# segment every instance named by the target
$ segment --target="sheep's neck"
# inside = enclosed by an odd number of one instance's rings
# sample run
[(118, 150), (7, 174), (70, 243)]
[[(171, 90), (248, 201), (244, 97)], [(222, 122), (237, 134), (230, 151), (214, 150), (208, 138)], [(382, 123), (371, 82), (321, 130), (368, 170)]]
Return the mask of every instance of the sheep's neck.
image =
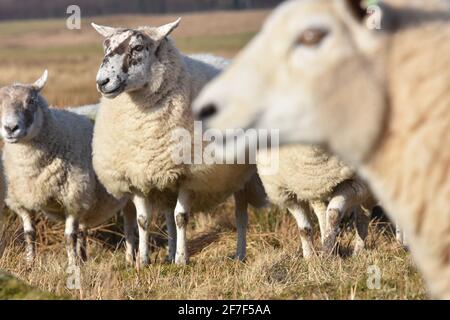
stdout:
[[(388, 211), (405, 230), (413, 253), (421, 263), (418, 267), (428, 266), (423, 269), (428, 280), (450, 288), (450, 282), (445, 283), (434, 278), (444, 270), (450, 274), (450, 239), (448, 235), (450, 216), (448, 201), (450, 197), (450, 155), (448, 147), (450, 143), (450, 54), (450, 45), (447, 40), (450, 36), (450, 27), (438, 26), (438, 32), (433, 28), (410, 29), (398, 34), (393, 44), (390, 54), (389, 72), (390, 76), (388, 83), (390, 100), (389, 122), (382, 140), (368, 162), (363, 166), (364, 172), (382, 203)], [(442, 292), (442, 288), (432, 288), (434, 292)], [(416, 40), (419, 38), (423, 40), (419, 45)]]

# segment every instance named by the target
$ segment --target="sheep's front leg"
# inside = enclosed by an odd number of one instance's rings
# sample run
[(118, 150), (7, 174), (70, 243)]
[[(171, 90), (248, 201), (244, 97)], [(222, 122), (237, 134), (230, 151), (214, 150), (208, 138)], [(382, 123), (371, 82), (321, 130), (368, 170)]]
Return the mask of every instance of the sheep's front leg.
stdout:
[(36, 238), (36, 234), (35, 225), (33, 217), (33, 213), (26, 210), (21, 209), (16, 211), (20, 217), (22, 221), (24, 233), (25, 242), (26, 246), (26, 262), (28, 268), (32, 267), (35, 258)]
[(370, 212), (366, 212), (360, 205), (355, 208), (355, 217), (354, 221), (356, 230), (356, 236), (355, 241), (354, 250), (353, 254), (357, 254), (362, 251), (365, 247), (365, 242), (368, 235), (368, 231), (370, 220)]
[(307, 259), (312, 257), (314, 253), (313, 238), (313, 231), (311, 223), (309, 216), (309, 209), (306, 204), (299, 204), (299, 205), (288, 208), (289, 212), (293, 215), (296, 220), (299, 230), (303, 253), (303, 258)]
[(236, 192), (234, 195), (235, 201), (235, 211), (237, 231), (237, 240), (236, 259), (240, 261), (244, 261), (246, 256), (246, 234), (248, 223), (248, 204), (244, 190)]
[(186, 229), (188, 222), (190, 210), (190, 196), (188, 191), (180, 188), (174, 214), (176, 226), (177, 235), (176, 248), (175, 263), (184, 265), (188, 263), (187, 239), (186, 238)]
[(170, 208), (166, 208), (164, 211), (166, 222), (168, 237), (168, 247), (169, 251), (168, 254), (167, 261), (171, 263), (175, 262), (176, 251), (177, 241), (177, 231), (175, 223), (174, 210)]
[(135, 234), (137, 217), (136, 211), (133, 204), (129, 200), (123, 209), (122, 212), (124, 219), (124, 230), (126, 246), (126, 262), (131, 265), (133, 265), (135, 261), (136, 255), (136, 239)]
[(77, 255), (81, 262), (83, 263), (87, 261), (87, 228), (84, 224), (80, 224), (79, 227), (77, 239)]
[(149, 264), (149, 229), (148, 231), (151, 218), (151, 211), (152, 209), (148, 201), (144, 196), (134, 195), (133, 200), (136, 210), (138, 227), (139, 235), (139, 251), (140, 265), (145, 266)]
[(66, 217), (65, 228), (65, 233), (66, 247), (68, 259), (69, 266), (73, 266), (77, 265), (77, 235), (79, 227), (78, 220), (74, 215), (70, 215)]

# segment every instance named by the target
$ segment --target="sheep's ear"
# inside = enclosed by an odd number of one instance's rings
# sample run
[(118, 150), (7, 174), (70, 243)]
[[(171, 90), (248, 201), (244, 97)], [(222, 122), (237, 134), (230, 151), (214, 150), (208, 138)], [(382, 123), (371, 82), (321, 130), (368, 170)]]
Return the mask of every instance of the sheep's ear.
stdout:
[(104, 26), (95, 24), (96, 23), (91, 23), (91, 26), (100, 34), (105, 37), (108, 37), (112, 35), (117, 32), (118, 29), (113, 27)]
[(181, 20), (181, 17), (175, 21), (171, 23), (156, 28), (158, 40), (161, 40), (165, 38), (172, 33), (172, 31), (176, 29), (179, 25)]
[(364, 0), (345, 0), (346, 5), (348, 10), (349, 10), (351, 15), (359, 22), (363, 22), (367, 16), (367, 12)]
[(48, 72), (49, 71), (45, 70), (42, 76), (35, 82), (34, 81), (33, 87), (36, 91), (40, 92), (45, 86), (47, 82), (48, 78)]

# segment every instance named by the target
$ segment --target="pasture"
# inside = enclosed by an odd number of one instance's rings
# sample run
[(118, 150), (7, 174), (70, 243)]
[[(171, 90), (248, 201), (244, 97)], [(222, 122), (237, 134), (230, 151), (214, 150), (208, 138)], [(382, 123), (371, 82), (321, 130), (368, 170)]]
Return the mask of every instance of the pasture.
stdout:
[[(386, 222), (374, 220), (370, 226), (367, 250), (356, 257), (350, 255), (355, 231), (345, 224), (339, 239), (339, 257), (315, 257), (308, 261), (303, 260), (299, 248), (300, 239), (295, 221), (288, 213), (274, 208), (251, 211), (248, 238), (248, 256), (245, 264), (232, 260), (235, 248), (236, 230), (232, 203), (227, 203), (213, 212), (196, 215), (190, 219), (188, 234), (191, 263), (185, 267), (165, 263), (167, 238), (162, 218), (155, 214), (152, 225), (152, 263), (149, 267), (137, 269), (126, 265), (122, 237), (121, 218), (91, 232), (89, 242), (89, 261), (81, 268), (81, 288), (73, 290), (67, 288), (66, 254), (63, 243), (63, 224), (41, 219), (38, 224), (37, 262), (32, 270), (27, 270), (25, 262), (21, 226), (12, 213), (7, 214), (5, 228), (0, 236), (0, 268), (42, 290), (73, 299), (422, 299), (426, 297), (423, 281), (417, 272), (407, 251), (396, 243), (390, 227)], [(83, 19), (82, 29), (77, 31), (66, 30), (64, 20), (27, 21), (0, 23), (0, 86), (16, 81), (27, 82), (36, 80), (45, 68), (51, 75), (44, 94), (50, 104), (60, 107), (72, 106), (98, 102), (99, 96), (95, 87), (95, 76), (102, 57), (101, 37), (89, 26), (90, 21), (113, 26), (159, 25), (173, 20), (176, 16), (116, 16)], [(256, 33), (270, 11), (248, 11), (244, 12), (221, 12), (183, 15), (182, 25), (174, 34), (177, 45), (185, 53), (209, 52), (232, 58)], [(370, 286), (374, 270), (380, 271), (379, 286)], [(0, 299), (8, 297), (8, 290), (0, 288)], [(319, 248), (319, 233), (316, 227), (315, 244)]]

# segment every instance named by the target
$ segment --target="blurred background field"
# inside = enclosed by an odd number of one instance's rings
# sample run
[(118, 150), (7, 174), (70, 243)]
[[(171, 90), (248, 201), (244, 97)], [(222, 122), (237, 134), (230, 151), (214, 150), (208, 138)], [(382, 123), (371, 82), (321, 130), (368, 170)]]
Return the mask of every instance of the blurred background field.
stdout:
[(72, 30), (66, 29), (66, 19), (32, 20), (20, 20), (0, 22), (0, 85), (5, 85), (15, 81), (22, 82), (28, 82), (36, 80), (42, 73), (44, 69), (49, 69), (49, 80), (45, 93), (49, 103), (56, 106), (71, 106), (98, 102), (99, 96), (95, 87), (95, 76), (102, 59), (102, 37), (91, 28), (90, 22), (121, 27), (134, 27), (142, 25), (151, 25), (156, 26), (173, 21), (179, 16), (183, 17), (182, 23), (173, 36), (179, 48), (186, 53), (210, 52), (228, 57), (231, 57), (248, 42), (257, 31), (268, 14), (269, 10), (251, 10), (249, 11), (225, 11), (171, 15), (126, 15), (83, 18), (81, 30)]
[[(287, 213), (276, 209), (251, 211), (248, 245), (249, 256), (245, 264), (233, 261), (236, 235), (233, 208), (229, 203), (210, 213), (197, 215), (190, 220), (189, 246), (192, 256), (191, 264), (185, 268), (164, 263), (167, 241), (163, 220), (156, 215), (152, 225), (152, 266), (138, 272), (125, 264), (121, 222), (121, 218), (91, 231), (89, 243), (90, 260), (82, 270), (82, 290), (67, 290), (66, 256), (63, 241), (63, 225), (40, 218), (38, 222), (38, 259), (33, 270), (27, 270), (24, 261), (23, 237), (20, 223), (11, 212), (7, 213), (4, 231), (0, 235), (0, 268), (41, 289), (64, 297), (87, 299), (326, 299), (419, 299), (427, 297), (423, 283), (412, 263), (409, 253), (396, 243), (389, 223), (377, 220), (372, 221), (367, 251), (356, 257), (350, 255), (354, 231), (344, 224), (340, 242), (340, 257), (315, 258), (310, 261), (303, 260), (300, 252), (298, 231), (294, 221)], [(126, 27), (145, 25), (159, 25), (175, 20), (179, 15), (184, 18), (173, 36), (180, 50), (186, 53), (208, 52), (231, 58), (255, 35), (270, 12), (269, 8), (240, 11), (217, 11), (192, 13), (102, 16), (83, 18), (81, 31), (66, 29), (66, 19), (60, 18), (4, 21), (0, 23), (0, 86), (16, 82), (30, 82), (36, 80), (46, 68), (51, 73), (44, 94), (51, 105), (63, 107), (94, 103), (100, 99), (95, 86), (95, 76), (102, 59), (102, 38), (88, 25), (93, 21), (99, 24)], [(381, 287), (374, 290), (368, 289), (367, 282), (370, 276), (367, 269), (375, 265), (381, 270)], [(0, 290), (0, 299), (7, 297), (8, 289)], [(316, 244), (319, 249), (319, 238), (316, 231)], [(8, 1), (0, 0), (0, 6)]]

